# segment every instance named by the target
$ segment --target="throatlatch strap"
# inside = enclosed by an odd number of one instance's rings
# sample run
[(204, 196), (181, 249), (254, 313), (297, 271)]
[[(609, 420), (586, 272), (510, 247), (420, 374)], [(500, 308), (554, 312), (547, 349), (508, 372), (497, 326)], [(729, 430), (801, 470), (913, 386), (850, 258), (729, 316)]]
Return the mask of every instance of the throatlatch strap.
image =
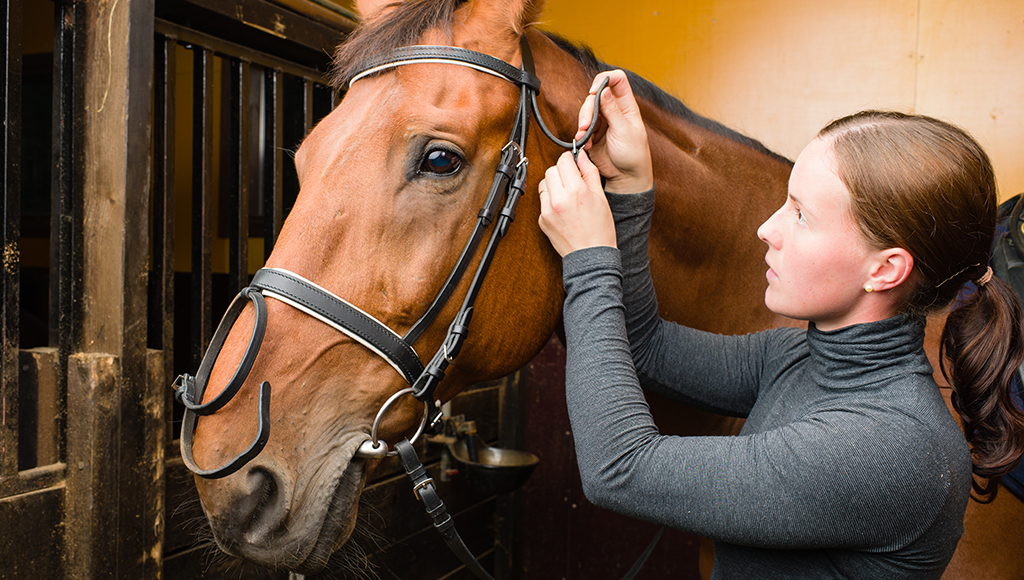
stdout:
[(454, 520), (447, 512), (443, 502), (437, 494), (433, 484), (433, 480), (427, 476), (425, 469), (419, 460), (416, 451), (408, 439), (404, 439), (395, 445), (398, 456), (408, 476), (412, 482), (414, 495), (422, 501), (428, 514), (431, 518), (435, 527), (439, 532), (451, 550), (470, 571), (483, 580), (494, 580), (491, 576), (487, 573), (465, 545), (454, 526)]

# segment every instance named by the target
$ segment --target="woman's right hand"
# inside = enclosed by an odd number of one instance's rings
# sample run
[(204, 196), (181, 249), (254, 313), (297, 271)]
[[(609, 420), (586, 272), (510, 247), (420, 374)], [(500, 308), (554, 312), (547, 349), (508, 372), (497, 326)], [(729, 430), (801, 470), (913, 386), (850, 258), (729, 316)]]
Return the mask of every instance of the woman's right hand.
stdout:
[(621, 69), (597, 74), (590, 89), (590, 93), (580, 110), (578, 131), (574, 138), (581, 138), (590, 124), (593, 112), (595, 93), (604, 78), (608, 76), (609, 84), (601, 94), (599, 126), (593, 137), (584, 147), (591, 160), (605, 178), (605, 191), (617, 193), (637, 193), (650, 190), (653, 186), (653, 171), (647, 133), (637, 104), (625, 73)]

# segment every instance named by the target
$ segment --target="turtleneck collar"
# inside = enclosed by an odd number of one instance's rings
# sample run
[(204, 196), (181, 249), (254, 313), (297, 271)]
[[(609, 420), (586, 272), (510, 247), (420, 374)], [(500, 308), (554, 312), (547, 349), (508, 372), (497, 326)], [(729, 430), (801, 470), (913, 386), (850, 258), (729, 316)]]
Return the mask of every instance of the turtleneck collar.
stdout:
[(914, 373), (932, 375), (932, 369), (923, 348), (925, 324), (924, 320), (906, 315), (898, 315), (881, 321), (853, 325), (830, 331), (819, 330), (813, 323), (809, 323), (807, 335), (812, 365), (811, 371), (815, 382), (826, 388), (854, 388), (890, 380), (895, 377)]

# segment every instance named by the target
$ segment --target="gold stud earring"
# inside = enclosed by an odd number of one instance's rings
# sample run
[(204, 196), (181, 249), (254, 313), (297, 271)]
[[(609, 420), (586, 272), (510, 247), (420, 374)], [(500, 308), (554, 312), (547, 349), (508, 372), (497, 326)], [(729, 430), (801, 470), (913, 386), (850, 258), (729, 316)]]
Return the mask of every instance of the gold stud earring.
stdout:
[(865, 291), (869, 293), (873, 292), (873, 287), (869, 284), (865, 284), (864, 289)]

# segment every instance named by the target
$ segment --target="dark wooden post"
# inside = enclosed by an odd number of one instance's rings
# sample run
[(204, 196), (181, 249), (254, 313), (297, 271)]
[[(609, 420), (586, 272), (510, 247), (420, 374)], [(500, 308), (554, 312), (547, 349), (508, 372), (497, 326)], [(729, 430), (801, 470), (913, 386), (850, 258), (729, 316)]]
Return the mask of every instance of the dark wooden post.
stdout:
[(166, 430), (156, 427), (164, 419), (165, 387), (150, 380), (152, 365), (164, 364), (147, 353), (147, 264), (149, 249), (150, 156), (155, 0), (120, 0), (116, 2), (86, 3), (82, 22), (76, 23), (83, 42), (82, 151), (82, 264), (80, 340), (68, 364), (67, 501), (67, 573), (69, 578), (160, 578), (163, 529), (163, 456)]

